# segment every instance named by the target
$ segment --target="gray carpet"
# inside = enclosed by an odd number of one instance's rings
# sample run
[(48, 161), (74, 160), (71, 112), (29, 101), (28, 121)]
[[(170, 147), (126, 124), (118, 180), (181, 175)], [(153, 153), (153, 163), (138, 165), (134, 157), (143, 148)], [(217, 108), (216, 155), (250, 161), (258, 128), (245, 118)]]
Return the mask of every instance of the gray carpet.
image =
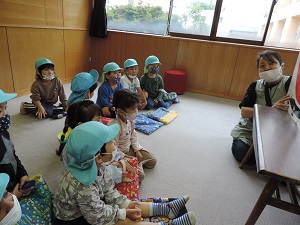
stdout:
[[(239, 163), (235, 161), (231, 153), (231, 145), (232, 139), (229, 133), (240, 117), (239, 102), (231, 100), (190, 93), (179, 96), (180, 103), (171, 106), (170, 110), (176, 110), (179, 115), (172, 123), (163, 126), (153, 133), (148, 135), (138, 132), (141, 145), (155, 154), (158, 160), (156, 167), (152, 170), (146, 170), (146, 176), (140, 187), (140, 197), (178, 197), (189, 194), (191, 198), (187, 204), (187, 210), (195, 212), (197, 219), (197, 224), (217, 225), (222, 224), (245, 224), (250, 213), (266, 182), (267, 178), (257, 174), (255, 166), (246, 165), (243, 170), (239, 169)], [(64, 119), (50, 119), (40, 120), (30, 115), (19, 115), (19, 106), (21, 101), (29, 101), (29, 94), (9, 101), (8, 108), (12, 122), (10, 132), (17, 154), (31, 176), (38, 173), (42, 174), (54, 193), (58, 182), (62, 174), (62, 163), (54, 151), (58, 147), (57, 134), (63, 129)], [(267, 206), (256, 224), (267, 225), (300, 224), (300, 217), (296, 215), (271, 207)], [(70, 84), (66, 84), (65, 89), (68, 97), (70, 93)], [(285, 187), (282, 187), (283, 197), (288, 198)], [(96, 100), (96, 93), (92, 100)]]

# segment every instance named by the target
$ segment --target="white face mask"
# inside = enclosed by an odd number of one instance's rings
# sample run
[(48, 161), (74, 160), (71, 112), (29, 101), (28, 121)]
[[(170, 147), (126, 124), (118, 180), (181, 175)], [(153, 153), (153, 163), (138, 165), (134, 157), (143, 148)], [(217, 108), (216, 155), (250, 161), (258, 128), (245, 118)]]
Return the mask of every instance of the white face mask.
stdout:
[(137, 76), (128, 75), (126, 75), (130, 78), (133, 79)]
[(134, 121), (137, 117), (138, 115), (138, 111), (135, 112), (131, 114), (129, 113), (125, 113), (127, 120), (132, 121)]
[(21, 208), (19, 204), (19, 202), (16, 196), (14, 195), (12, 195), (14, 201), (14, 205), (13, 207), (5, 217), (0, 221), (0, 225), (14, 225), (20, 220), (22, 213)]
[(282, 75), (282, 67), (279, 67), (275, 69), (262, 72), (259, 72), (259, 74), (260, 78), (265, 80), (266, 82), (271, 83), (276, 81), (280, 79)]
[(43, 75), (42, 78), (42, 79), (47, 80), (52, 80), (56, 77), (53, 75), (55, 74), (48, 76)]

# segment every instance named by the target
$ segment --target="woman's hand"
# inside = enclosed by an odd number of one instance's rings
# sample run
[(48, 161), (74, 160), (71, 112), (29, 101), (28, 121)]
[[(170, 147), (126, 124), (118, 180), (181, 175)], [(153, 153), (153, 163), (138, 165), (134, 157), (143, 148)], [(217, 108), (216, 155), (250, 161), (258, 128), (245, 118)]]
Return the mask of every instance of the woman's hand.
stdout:
[(284, 96), (273, 105), (272, 107), (286, 111), (287, 111), (289, 107), (289, 103), (290, 97), (291, 96), (288, 95)]

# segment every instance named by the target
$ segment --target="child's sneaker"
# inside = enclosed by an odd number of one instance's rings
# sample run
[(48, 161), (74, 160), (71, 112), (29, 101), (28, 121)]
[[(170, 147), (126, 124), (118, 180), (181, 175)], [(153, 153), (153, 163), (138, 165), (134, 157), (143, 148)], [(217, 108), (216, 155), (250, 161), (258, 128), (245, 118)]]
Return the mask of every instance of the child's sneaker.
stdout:
[(63, 112), (63, 113), (52, 115), (52, 118), (55, 119), (59, 119), (65, 117), (67, 114), (67, 112)]
[(24, 107), (25, 102), (21, 102), (20, 107), (20, 114), (23, 115), (27, 115), (28, 113)]
[(177, 97), (171, 101), (173, 102), (171, 103), (175, 104), (180, 102), (180, 101)]

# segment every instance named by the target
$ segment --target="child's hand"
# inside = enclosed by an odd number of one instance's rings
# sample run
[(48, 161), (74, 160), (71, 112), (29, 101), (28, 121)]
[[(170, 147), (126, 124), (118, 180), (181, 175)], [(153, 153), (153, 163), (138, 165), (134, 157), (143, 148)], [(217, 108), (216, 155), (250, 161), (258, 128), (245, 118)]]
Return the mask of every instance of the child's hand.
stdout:
[(22, 177), (21, 176), (20, 183), (20, 189), (23, 187), (24, 183), (29, 181), (31, 179), (26, 175)]
[(40, 120), (41, 119), (46, 118), (46, 114), (47, 114), (44, 108), (42, 107), (37, 109), (39, 110), (36, 112), (36, 114)]
[(147, 101), (145, 102), (143, 102), (139, 104), (139, 109), (144, 109), (146, 107), (147, 103)]
[(158, 105), (158, 100), (156, 99), (153, 100), (154, 104), (154, 105)]
[(135, 152), (135, 154), (139, 162), (142, 161), (143, 156), (142, 155), (139, 150)]
[(140, 208), (128, 209), (127, 207), (126, 212), (126, 217), (127, 217), (132, 220), (134, 221), (139, 220), (143, 217), (140, 216), (142, 216), (142, 212)]
[(30, 189), (28, 190), (24, 190), (20, 189), (20, 186), (18, 182), (17, 184), (12, 192), (12, 194), (13, 194), (19, 199), (23, 197), (28, 195), (31, 191)]
[(140, 204), (140, 202), (136, 201), (130, 201), (129, 205), (128, 205), (127, 209), (133, 209), (137, 208)]

